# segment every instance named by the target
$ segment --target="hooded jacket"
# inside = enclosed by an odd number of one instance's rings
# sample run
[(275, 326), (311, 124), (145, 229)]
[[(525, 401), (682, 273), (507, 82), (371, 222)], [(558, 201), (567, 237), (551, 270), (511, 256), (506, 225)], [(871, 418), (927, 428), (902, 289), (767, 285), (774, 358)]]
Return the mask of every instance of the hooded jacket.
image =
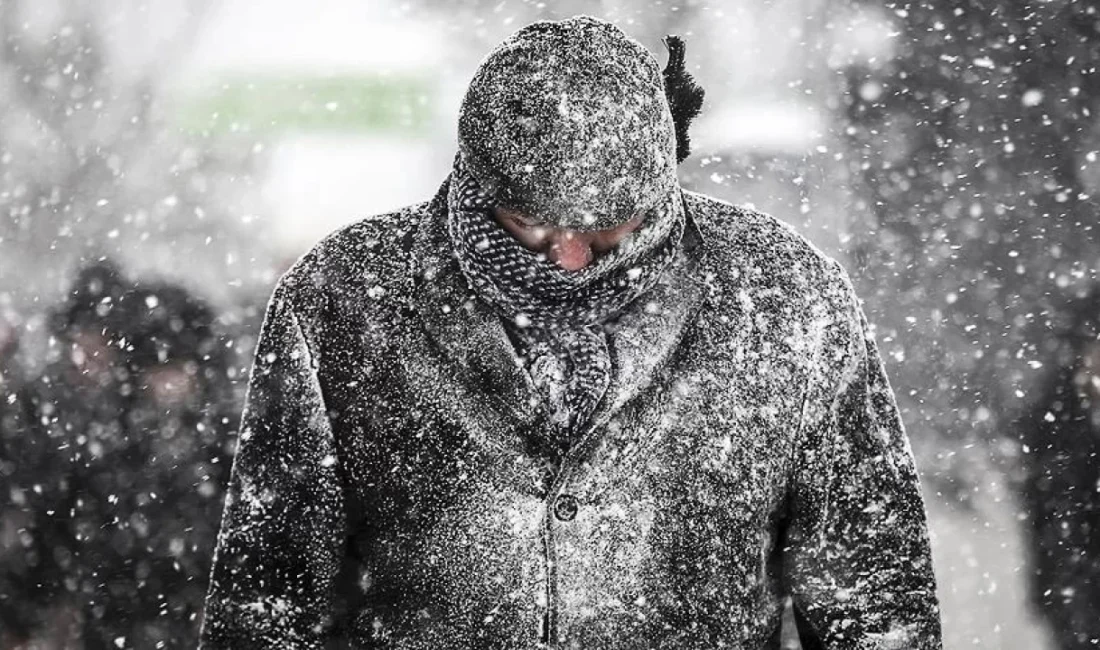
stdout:
[[(270, 302), (260, 337), (212, 575), (203, 634), (204, 648), (598, 649), (778, 648), (781, 611), (789, 595), (809, 637), (828, 648), (939, 648), (940, 635), (926, 525), (913, 461), (874, 340), (844, 271), (784, 224), (765, 215), (681, 190), (675, 175), (685, 106), (698, 106), (698, 92), (670, 92), (655, 59), (611, 24), (583, 17), (525, 27), (489, 55), (472, 82), (459, 119), (459, 154), (491, 199), (562, 227), (608, 227), (669, 198), (682, 228), (652, 285), (601, 321), (610, 360), (608, 382), (564, 447), (552, 443), (552, 419), (526, 366), (500, 313), (465, 273), (450, 230), (449, 178), (431, 202), (361, 221), (326, 238), (283, 276)], [(682, 68), (682, 43), (669, 63)]]

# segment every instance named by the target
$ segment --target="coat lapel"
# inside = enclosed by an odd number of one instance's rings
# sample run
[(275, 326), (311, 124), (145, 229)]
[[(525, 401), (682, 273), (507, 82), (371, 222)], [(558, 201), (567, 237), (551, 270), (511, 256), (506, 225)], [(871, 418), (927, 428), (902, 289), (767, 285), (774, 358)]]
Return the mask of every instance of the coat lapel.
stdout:
[(703, 251), (700, 236), (685, 204), (685, 215), (688, 220), (683, 248), (656, 286), (629, 309), (616, 322), (610, 337), (613, 372), (609, 387), (584, 430), (586, 436), (606, 425), (616, 413), (651, 384), (659, 371), (669, 360), (679, 345), (685, 330), (701, 305), (705, 294), (698, 272)]
[(415, 289), (414, 303), (424, 327), (437, 346), (441, 355), (468, 375), (496, 404), (500, 412), (514, 425), (524, 427), (540, 421), (546, 414), (534, 395), (530, 381), (500, 319), (470, 291), (452, 250), (446, 227), (446, 198), (449, 178), (429, 205), (427, 212), (415, 235), (410, 263)]

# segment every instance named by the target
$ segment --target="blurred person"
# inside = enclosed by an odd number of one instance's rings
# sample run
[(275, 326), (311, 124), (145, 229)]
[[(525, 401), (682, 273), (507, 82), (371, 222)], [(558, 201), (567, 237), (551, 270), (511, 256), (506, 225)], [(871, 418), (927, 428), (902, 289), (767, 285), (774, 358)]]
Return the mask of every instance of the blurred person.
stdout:
[(127, 377), (124, 351), (120, 347), (120, 323), (115, 310), (128, 285), (113, 262), (101, 261), (79, 270), (67, 299), (51, 313), (48, 323), (50, 337), (44, 372), (9, 395), (0, 432), (0, 494), (11, 496), (0, 504), (0, 617), (3, 631), (0, 642), (9, 645), (34, 638), (46, 647), (64, 647), (75, 633), (76, 613), (65, 594), (74, 584), (67, 580), (73, 567), (72, 540), (68, 528), (69, 505), (75, 494), (69, 465), (76, 446), (121, 436)]
[(462, 102), (454, 169), (432, 201), (358, 222), (327, 237), (283, 276), (271, 298), (258, 344), (211, 580), (202, 639), (204, 648), (777, 648), (784, 602), (791, 597), (804, 647), (940, 649), (941, 634), (924, 510), (913, 459), (874, 338), (843, 268), (775, 218), (680, 189), (675, 167), (689, 154), (688, 124), (701, 107), (702, 93), (684, 69), (683, 43), (671, 36), (665, 72), (644, 48), (608, 22), (580, 17), (523, 27), (483, 60)]
[(12, 521), (13, 543), (4, 549), (4, 621), (9, 645), (22, 638), (46, 647), (121, 648), (195, 647), (229, 468), (231, 419), (237, 406), (227, 375), (229, 359), (211, 307), (172, 283), (130, 283), (111, 265), (97, 265), (80, 273), (71, 300), (51, 318), (56, 354), (43, 375), (20, 398), (21, 426), (5, 431), (5, 478), (17, 496), (5, 519)]
[(1030, 578), (1031, 600), (1048, 624), (1059, 650), (1071, 650), (1100, 647), (1100, 468), (1100, 292), (1071, 308), (1070, 328), (1062, 338), (1063, 357), (1048, 365), (1054, 368), (1042, 394), (1015, 424), (1023, 446), (1022, 465), (1024, 470), (1022, 492), (1028, 527), (1028, 540), (1032, 569)]
[(71, 468), (72, 495), (70, 527), (73, 562), (65, 578), (77, 581), (71, 597), (81, 610), (80, 639), (86, 649), (121, 648), (193, 647), (197, 644), (201, 612), (229, 469), (229, 409), (234, 407), (227, 374), (228, 360), (212, 307), (182, 288), (168, 283), (142, 283), (129, 290), (120, 303), (131, 388), (120, 435), (93, 445), (75, 446)]

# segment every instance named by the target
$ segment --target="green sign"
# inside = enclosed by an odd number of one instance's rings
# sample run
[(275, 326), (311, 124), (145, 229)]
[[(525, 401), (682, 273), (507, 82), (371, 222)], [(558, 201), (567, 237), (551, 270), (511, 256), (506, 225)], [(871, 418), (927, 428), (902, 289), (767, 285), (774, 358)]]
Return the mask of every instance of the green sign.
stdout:
[(357, 131), (422, 133), (427, 130), (435, 100), (435, 86), (423, 77), (376, 75), (366, 76), (284, 78), (254, 77), (228, 80), (199, 94), (186, 103), (181, 118), (183, 129), (199, 132), (335, 131), (340, 132)]

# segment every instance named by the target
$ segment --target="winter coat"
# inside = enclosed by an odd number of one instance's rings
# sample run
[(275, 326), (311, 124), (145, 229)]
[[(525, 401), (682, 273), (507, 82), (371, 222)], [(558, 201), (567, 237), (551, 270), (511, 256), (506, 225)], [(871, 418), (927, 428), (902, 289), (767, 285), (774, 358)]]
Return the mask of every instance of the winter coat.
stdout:
[(613, 324), (614, 379), (584, 432), (560, 459), (546, 446), (545, 420), (503, 325), (469, 290), (450, 252), (444, 225), (446, 185), (433, 201), (358, 222), (323, 240), (282, 278), (270, 302), (258, 346), (213, 569), (202, 636), (204, 648), (598, 648), (602, 649), (775, 648), (785, 596), (827, 648), (940, 648), (940, 629), (925, 517), (912, 457), (874, 339), (843, 269), (784, 224), (769, 216), (685, 191), (689, 227), (682, 254), (651, 293)]

